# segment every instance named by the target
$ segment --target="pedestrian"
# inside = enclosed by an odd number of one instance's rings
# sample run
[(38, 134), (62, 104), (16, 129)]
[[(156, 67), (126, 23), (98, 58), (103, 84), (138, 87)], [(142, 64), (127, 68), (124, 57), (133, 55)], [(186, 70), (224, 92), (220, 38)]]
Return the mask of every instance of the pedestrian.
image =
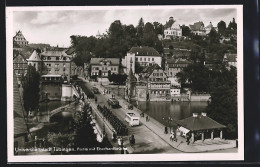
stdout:
[(174, 134), (173, 130), (170, 134), (170, 141), (173, 141), (174, 139)]
[(165, 129), (164, 133), (167, 134), (168, 134), (168, 128), (169, 127), (165, 126)]
[(146, 116), (146, 122), (148, 122), (148, 116)]

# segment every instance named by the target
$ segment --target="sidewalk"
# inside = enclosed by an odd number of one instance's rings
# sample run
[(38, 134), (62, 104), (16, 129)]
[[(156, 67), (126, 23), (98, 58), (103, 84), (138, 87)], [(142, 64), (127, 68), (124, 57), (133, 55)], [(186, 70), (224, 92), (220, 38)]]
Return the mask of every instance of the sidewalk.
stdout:
[[(233, 148), (236, 146), (236, 142), (233, 140), (222, 140), (218, 138), (213, 139), (215, 140), (207, 139), (203, 141), (199, 140), (194, 143), (191, 143), (187, 146), (186, 139), (180, 136), (177, 136), (177, 142), (173, 141), (170, 141), (170, 134), (164, 134), (164, 128), (165, 126), (154, 119), (150, 117), (149, 116), (150, 121), (148, 122), (147, 123), (145, 117), (141, 117), (140, 120), (141, 124), (148, 128), (151, 131), (159, 137), (164, 141), (174, 148), (182, 152), (188, 152), (192, 153), (205, 152), (211, 151), (220, 150), (231, 148)], [(128, 112), (132, 112), (139, 116), (142, 112), (142, 111), (135, 107), (134, 108), (133, 110), (129, 110), (125, 109), (125, 105), (129, 104), (126, 100), (121, 98), (116, 95), (115, 96), (116, 98), (119, 102), (122, 107), (121, 109), (126, 113)], [(103, 86), (98, 83), (95, 83), (95, 87), (97, 87), (102, 93), (104, 89)], [(104, 95), (108, 98), (111, 98), (111, 94)], [(88, 82), (88, 81), (82, 78), (81, 78), (83, 81)]]

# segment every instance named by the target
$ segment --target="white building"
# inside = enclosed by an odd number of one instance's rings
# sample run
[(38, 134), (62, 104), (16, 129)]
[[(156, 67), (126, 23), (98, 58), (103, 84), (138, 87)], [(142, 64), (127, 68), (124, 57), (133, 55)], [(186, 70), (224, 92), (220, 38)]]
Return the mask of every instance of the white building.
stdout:
[(182, 30), (179, 24), (175, 22), (175, 23), (172, 24), (172, 26), (164, 30), (164, 39), (169, 39), (179, 37), (183, 36), (182, 35)]
[(218, 30), (218, 28), (213, 26), (211, 21), (208, 26), (205, 27), (206, 34), (209, 34), (212, 28), (214, 28), (217, 32)]
[(142, 66), (151, 66), (155, 64), (157, 64), (161, 67), (162, 60), (162, 56), (152, 47), (132, 47), (127, 53), (127, 54), (123, 60), (122, 58), (122, 65), (126, 67), (125, 68), (124, 72), (127, 74), (129, 73), (130, 67), (132, 63), (132, 70), (134, 74), (135, 72), (135, 67), (136, 63), (139, 63), (141, 67)]

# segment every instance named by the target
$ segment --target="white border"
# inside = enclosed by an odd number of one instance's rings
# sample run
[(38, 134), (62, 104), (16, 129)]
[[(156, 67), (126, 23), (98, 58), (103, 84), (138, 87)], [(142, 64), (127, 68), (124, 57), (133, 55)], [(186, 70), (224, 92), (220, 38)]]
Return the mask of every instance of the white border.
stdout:
[[(7, 133), (8, 162), (76, 162), (80, 162), (123, 161), (198, 161), (221, 160), (244, 160), (244, 103), (243, 80), (243, 5), (208, 5), (176, 6), (169, 6), (96, 6), (88, 7), (90, 6), (58, 7), (6, 7), (6, 24), (7, 26), (6, 31), (7, 53), (6, 57), (7, 69), (7, 122), (8, 122), (7, 126), (8, 134)], [(74, 10), (111, 10), (134, 9), (138, 9), (142, 10), (149, 9), (184, 9), (212, 8), (233, 8), (237, 9), (237, 70), (238, 110), (238, 153), (193, 153), (159, 154), (143, 154), (113, 155), (56, 155), (18, 156), (14, 156), (13, 151), (13, 103), (13, 51), (12, 47), (13, 27), (13, 11), (38, 11), (42, 10), (47, 11)]]

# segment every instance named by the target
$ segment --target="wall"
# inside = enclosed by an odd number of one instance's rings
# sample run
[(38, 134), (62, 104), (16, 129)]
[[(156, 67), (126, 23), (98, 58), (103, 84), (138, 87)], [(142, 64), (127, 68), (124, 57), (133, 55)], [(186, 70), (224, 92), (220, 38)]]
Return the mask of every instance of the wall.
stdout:
[(48, 99), (51, 100), (61, 100), (62, 91), (61, 90), (61, 84), (59, 83), (52, 83), (46, 82), (48, 83), (42, 83), (42, 88), (41, 93), (44, 100), (45, 98), (45, 94), (47, 91), (48, 95)]

